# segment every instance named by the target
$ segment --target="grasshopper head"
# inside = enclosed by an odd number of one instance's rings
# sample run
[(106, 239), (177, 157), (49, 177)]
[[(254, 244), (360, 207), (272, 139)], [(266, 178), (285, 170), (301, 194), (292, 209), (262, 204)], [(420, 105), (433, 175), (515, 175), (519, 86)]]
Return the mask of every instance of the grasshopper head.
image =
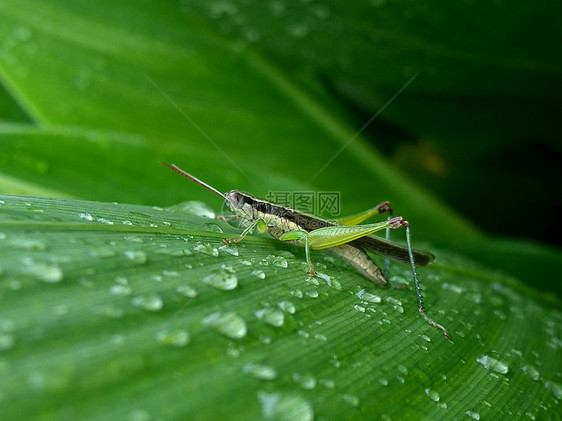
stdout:
[(228, 207), (233, 211), (240, 209), (244, 206), (245, 200), (245, 195), (241, 192), (237, 190), (231, 190), (231, 191), (224, 194)]

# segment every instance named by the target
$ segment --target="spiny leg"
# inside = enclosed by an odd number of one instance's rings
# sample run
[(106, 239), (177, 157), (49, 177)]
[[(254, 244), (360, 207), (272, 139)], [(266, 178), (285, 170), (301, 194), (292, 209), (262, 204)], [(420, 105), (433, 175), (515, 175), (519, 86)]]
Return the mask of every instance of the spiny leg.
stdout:
[(397, 217), (390, 220), (389, 223), (399, 224), (401, 226), (405, 227), (407, 245), (410, 263), (414, 280), (418, 309), (423, 318), (432, 326), (443, 331), (444, 336), (450, 341), (451, 339), (449, 334), (447, 330), (441, 325), (437, 323), (426, 314), (423, 305), (422, 298), (422, 294), (416, 270), (411, 244), (409, 223), (401, 217)]

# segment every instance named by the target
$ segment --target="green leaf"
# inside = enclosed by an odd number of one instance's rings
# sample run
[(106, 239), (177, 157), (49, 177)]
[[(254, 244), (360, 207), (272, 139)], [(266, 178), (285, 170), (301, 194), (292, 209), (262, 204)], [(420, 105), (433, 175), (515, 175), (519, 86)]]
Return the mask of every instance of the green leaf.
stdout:
[[(225, 246), (221, 239), (236, 232), (228, 224), (201, 215), (214, 216), (200, 204), (187, 203), (166, 209), (135, 205), (0, 195), (0, 369), (2, 376), (0, 399), (4, 419), (150, 419), (371, 419), (375, 418), (436, 419), (517, 417), (556, 418), (562, 397), (561, 364), (562, 311), (559, 300), (447, 251), (432, 249), (438, 258), (432, 266), (418, 269), (426, 291), (426, 311), (449, 329), (454, 341), (450, 343), (418, 315), (414, 292), (375, 287), (343, 262), (321, 252), (311, 252), (319, 274), (309, 278), (303, 250), (266, 237), (250, 236), (236, 246)], [(393, 279), (410, 279), (407, 265), (391, 265)]]

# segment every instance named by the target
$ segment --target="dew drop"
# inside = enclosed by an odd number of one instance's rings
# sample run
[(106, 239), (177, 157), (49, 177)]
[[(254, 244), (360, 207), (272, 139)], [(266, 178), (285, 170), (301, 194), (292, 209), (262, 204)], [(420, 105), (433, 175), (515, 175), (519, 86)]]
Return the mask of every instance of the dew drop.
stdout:
[(119, 295), (123, 296), (130, 295), (132, 292), (132, 288), (126, 285), (116, 284), (118, 285), (112, 285), (110, 288), (110, 293), (114, 295)]
[(125, 251), (124, 254), (127, 258), (135, 263), (140, 264), (145, 264), (147, 261), (147, 254), (142, 251), (134, 251), (128, 250), (130, 251)]
[(237, 246), (233, 244), (227, 245), (225, 244), (218, 248), (218, 250), (234, 256), (239, 256), (239, 251)]
[(262, 415), (267, 419), (273, 419), (279, 421), (312, 421), (314, 417), (314, 412), (310, 403), (299, 395), (293, 394), (269, 393), (261, 391), (257, 395), (262, 408)]
[(307, 291), (306, 294), (308, 297), (313, 298), (317, 298), (319, 295), (317, 291)]
[(198, 253), (201, 253), (209, 255), (214, 257), (218, 257), (219, 256), (219, 252), (217, 248), (208, 243), (198, 243), (194, 248), (193, 250)]
[(468, 410), (464, 413), (468, 416), (474, 420), (480, 420), (480, 414), (477, 412), (470, 410)]
[(389, 382), (388, 379), (384, 378), (379, 378), (378, 381), (381, 385), (386, 386), (388, 386)]
[(34, 263), (25, 269), (25, 273), (34, 276), (38, 280), (44, 282), (51, 283), (55, 283), (60, 282), (63, 278), (63, 271), (57, 264), (53, 263)]
[(183, 329), (176, 330), (166, 330), (158, 332), (156, 336), (156, 340), (162, 344), (166, 346), (175, 347), (184, 347), (189, 343), (190, 339), (190, 335), (188, 331)]
[(87, 221), (93, 221), (93, 217), (87, 212), (83, 212), (78, 214), (78, 217)]
[(427, 335), (423, 334), (419, 336), (421, 337), (419, 338), (421, 338), (427, 342), (431, 342), (431, 337), (430, 339)]
[(334, 389), (335, 387), (335, 381), (330, 379), (320, 379), (319, 382), (321, 385), (329, 389)]
[(100, 307), (96, 309), (97, 314), (110, 319), (117, 319), (123, 317), (124, 313), (124, 310), (120, 308), (113, 305), (105, 305)]
[(205, 276), (202, 281), (206, 284), (218, 289), (222, 290), (227, 291), (235, 289), (238, 285), (238, 279), (232, 267), (228, 266), (223, 266), (218, 272)]
[(234, 313), (230, 312), (223, 313), (221, 312), (216, 312), (204, 318), (203, 323), (208, 326), (215, 328), (220, 333), (232, 339), (241, 339), (247, 334), (247, 327), (245, 322), (241, 317)]
[(217, 224), (215, 223), (206, 223), (204, 226), (207, 231), (218, 233), (224, 233), (223, 229)]
[(197, 291), (193, 288), (187, 285), (181, 285), (177, 287), (176, 288), (176, 292), (186, 297), (193, 298), (194, 298), (198, 295)]
[(189, 201), (174, 205), (165, 209), (173, 212), (178, 212), (196, 216), (205, 217), (213, 219), (215, 218), (215, 214), (213, 210), (209, 206), (203, 202), (197, 201)]
[(273, 265), (279, 267), (283, 268), (287, 268), (288, 267), (288, 263), (284, 256), (276, 256), (273, 260)]
[(426, 395), (433, 401), (435, 402), (439, 402), (440, 401), (440, 397), (439, 393), (429, 388), (426, 388), (425, 391)]
[(343, 397), (344, 401), (354, 407), (358, 407), (360, 403), (360, 400), (358, 396), (351, 394), (344, 394)]
[(539, 381), (540, 379), (540, 374), (537, 369), (533, 366), (523, 366), (522, 369), (523, 372), (531, 379), (535, 381)]
[(294, 373), (292, 376), (293, 382), (301, 387), (306, 390), (311, 390), (315, 388), (317, 384), (317, 381), (315, 377), (310, 373), (306, 373), (302, 374), (298, 373)]
[(136, 410), (131, 410), (127, 415), (127, 421), (151, 421), (152, 417), (151, 416), (146, 410), (140, 409), (134, 409)]
[(250, 273), (254, 276), (255, 276), (260, 279), (265, 279), (266, 276), (264, 271), (262, 270), (255, 270)]
[(15, 339), (12, 333), (6, 332), (0, 332), (0, 351), (5, 351), (10, 349), (14, 346), (15, 342)]
[(489, 355), (485, 355), (475, 360), (484, 366), (485, 368), (501, 374), (507, 374), (509, 370), (507, 364), (501, 361), (494, 358), (487, 356)]
[(366, 302), (371, 303), (380, 303), (381, 301), (381, 297), (377, 295), (368, 292), (364, 289), (362, 289), (356, 294), (359, 299)]
[(126, 235), (123, 237), (125, 241), (135, 243), (143, 243), (144, 241), (141, 236), (135, 235)]
[(102, 218), (98, 218), (97, 221), (104, 224), (109, 225), (114, 225), (114, 222), (105, 218), (101, 217)]
[(272, 367), (257, 363), (251, 362), (246, 364), (243, 368), (244, 373), (249, 374), (254, 377), (261, 380), (275, 380), (277, 376), (276, 370)]
[(147, 311), (151, 311), (153, 312), (161, 310), (163, 307), (163, 301), (161, 297), (155, 294), (148, 295), (141, 295), (133, 298), (132, 303), (134, 306), (138, 307)]
[(553, 382), (545, 382), (545, 387), (551, 391), (554, 396), (557, 400), (562, 400), (562, 387), (559, 383)]
[(256, 311), (255, 314), (257, 318), (272, 326), (279, 327), (283, 325), (285, 321), (285, 317), (283, 312), (281, 310), (272, 308), (267, 308)]
[(289, 314), (295, 314), (296, 310), (295, 306), (292, 302), (288, 301), (283, 301), (278, 303), (278, 307), (285, 312)]

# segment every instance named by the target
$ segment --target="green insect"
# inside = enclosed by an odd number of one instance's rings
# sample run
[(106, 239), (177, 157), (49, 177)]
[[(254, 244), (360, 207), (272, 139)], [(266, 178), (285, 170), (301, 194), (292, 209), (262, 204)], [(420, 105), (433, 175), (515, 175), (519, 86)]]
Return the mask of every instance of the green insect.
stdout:
[[(347, 261), (361, 274), (376, 284), (387, 285), (388, 258), (411, 264), (419, 312), (430, 325), (443, 331), (444, 336), (450, 340), (448, 331), (429, 317), (425, 312), (415, 264), (425, 266), (433, 261), (434, 257), (431, 253), (413, 250), (411, 246), (409, 224), (401, 217), (391, 217), (392, 210), (388, 202), (383, 202), (369, 210), (343, 218), (329, 220), (257, 198), (247, 193), (236, 190), (232, 190), (224, 194), (176, 166), (160, 163), (210, 190), (225, 199), (227, 206), (246, 228), (239, 237), (223, 239), (226, 244), (239, 242), (255, 228), (261, 233), (267, 232), (276, 239), (304, 247), (310, 276), (315, 276), (315, 270), (310, 258), (310, 249), (322, 249)], [(388, 241), (389, 229), (395, 229), (405, 227), (407, 247)], [(362, 225), (357, 225), (373, 215), (384, 214), (387, 211), (390, 217), (384, 222)], [(366, 249), (385, 257), (385, 269), (383, 273), (379, 267), (367, 254)], [(386, 229), (386, 240), (369, 234)]]

